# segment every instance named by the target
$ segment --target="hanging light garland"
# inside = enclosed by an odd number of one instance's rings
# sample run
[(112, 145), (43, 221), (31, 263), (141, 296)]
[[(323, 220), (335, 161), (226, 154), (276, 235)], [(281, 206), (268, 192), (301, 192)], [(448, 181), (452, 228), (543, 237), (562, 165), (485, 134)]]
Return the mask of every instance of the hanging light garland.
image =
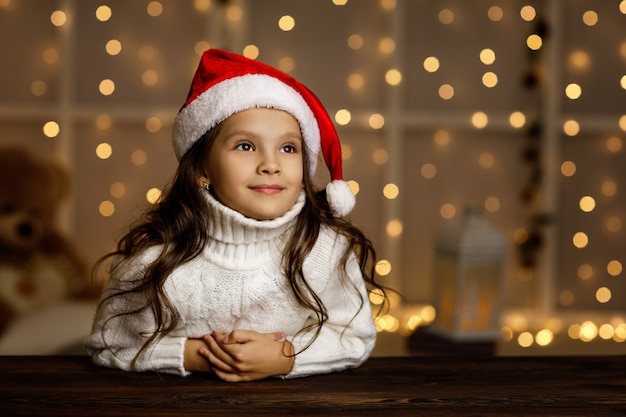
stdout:
[(542, 149), (542, 143), (545, 125), (543, 103), (544, 70), (542, 48), (543, 43), (549, 35), (548, 23), (542, 17), (536, 17), (532, 33), (527, 37), (528, 53), (528, 67), (522, 78), (523, 88), (529, 92), (532, 109), (531, 113), (533, 118), (527, 130), (527, 141), (522, 150), (522, 158), (528, 169), (528, 175), (520, 195), (521, 203), (528, 211), (527, 225), (526, 229), (527, 233), (526, 238), (518, 242), (520, 261), (522, 267), (533, 271), (536, 267), (544, 242), (544, 229), (552, 220), (552, 215), (543, 211), (540, 205), (540, 197), (544, 172)]

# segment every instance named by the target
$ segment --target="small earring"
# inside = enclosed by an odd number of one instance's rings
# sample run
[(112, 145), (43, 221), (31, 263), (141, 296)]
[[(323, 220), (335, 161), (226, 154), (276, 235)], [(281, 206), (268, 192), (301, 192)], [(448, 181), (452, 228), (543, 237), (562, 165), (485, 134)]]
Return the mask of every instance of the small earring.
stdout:
[(202, 181), (202, 187), (206, 190), (210, 190), (210, 184), (205, 181)]

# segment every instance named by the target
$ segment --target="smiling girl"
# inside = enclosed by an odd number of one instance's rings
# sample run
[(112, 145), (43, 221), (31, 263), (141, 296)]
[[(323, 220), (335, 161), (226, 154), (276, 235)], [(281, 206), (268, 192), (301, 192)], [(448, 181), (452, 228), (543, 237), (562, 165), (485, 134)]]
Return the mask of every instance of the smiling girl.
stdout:
[[(99, 260), (98, 266), (111, 259), (110, 277), (98, 308), (87, 347), (95, 364), (131, 371), (154, 371), (187, 375), (192, 372), (207, 372), (232, 383), (278, 376), (286, 378), (338, 371), (363, 364), (375, 346), (376, 332), (368, 299), (368, 289), (380, 289), (374, 280), (375, 250), (362, 232), (345, 218), (354, 206), (354, 196), (342, 178), (340, 142), (328, 114), (313, 93), (295, 79), (267, 65), (223, 50), (206, 50), (196, 72), (188, 97), (174, 122), (173, 145), (179, 164), (172, 182), (161, 198), (119, 242), (116, 250)], [(325, 190), (317, 190), (312, 183), (320, 150), (332, 177)]]

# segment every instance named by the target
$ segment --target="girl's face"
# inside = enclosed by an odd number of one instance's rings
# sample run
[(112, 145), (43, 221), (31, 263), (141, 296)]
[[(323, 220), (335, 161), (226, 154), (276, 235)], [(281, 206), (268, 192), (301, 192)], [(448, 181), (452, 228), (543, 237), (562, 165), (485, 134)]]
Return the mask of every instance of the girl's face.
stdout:
[(225, 120), (210, 150), (205, 176), (198, 180), (211, 184), (215, 196), (223, 204), (250, 218), (261, 220), (267, 220), (279, 217), (285, 213), (294, 205), (303, 186), (303, 142), (298, 122), (290, 113), (279, 110), (263, 108), (257, 108), (236, 113)]

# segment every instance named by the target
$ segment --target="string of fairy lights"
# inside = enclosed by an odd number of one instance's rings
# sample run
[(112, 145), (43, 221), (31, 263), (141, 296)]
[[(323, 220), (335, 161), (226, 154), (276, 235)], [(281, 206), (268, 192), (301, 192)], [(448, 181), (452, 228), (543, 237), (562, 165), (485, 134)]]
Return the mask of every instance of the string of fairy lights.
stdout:
[[(549, 346), (558, 335), (586, 342), (597, 340), (624, 342), (626, 338), (626, 321), (622, 316), (616, 315), (598, 320), (584, 319), (569, 324), (555, 316), (533, 321), (523, 314), (516, 313), (505, 316), (503, 331), (506, 340), (515, 342), (520, 347)], [(510, 113), (507, 122), (511, 130), (527, 130), (528, 143), (523, 156), (530, 173), (525, 187), (521, 192), (521, 204), (531, 204), (542, 189), (541, 179), (543, 166), (541, 142), (543, 123), (532, 114), (517, 110)], [(525, 40), (528, 51), (528, 73), (523, 85), (531, 94), (542, 89), (542, 61), (548, 36), (549, 16), (540, 15), (533, 5), (524, 5), (517, 10), (519, 20), (535, 23)], [(377, 319), (378, 331), (409, 335), (418, 327), (431, 323), (437, 315), (431, 304), (401, 308)], [(536, 257), (542, 250), (542, 228), (549, 214), (537, 210), (531, 214), (529, 225), (515, 230), (511, 239), (521, 249), (521, 262), (526, 267), (536, 267)], [(227, 24), (235, 25), (244, 21), (247, 13), (244, 2), (228, 1), (194, 0), (193, 4), (198, 13), (209, 14), (220, 8)], [(373, 112), (364, 118), (355, 117), (359, 109), (339, 108), (332, 113), (339, 128), (363, 123), (363, 128), (382, 131), (388, 122), (382, 112)], [(492, 67), (498, 58), (498, 51), (487, 45), (476, 52), (484, 70), (480, 82), (484, 88), (493, 89), (499, 87), (501, 75)], [(123, 180), (110, 184), (110, 199), (103, 200), (98, 208), (101, 217), (106, 218), (116, 215), (116, 201), (125, 197), (126, 191)], [(609, 135), (605, 143), (606, 149), (613, 154), (623, 153), (623, 134), (626, 130), (626, 115), (620, 115), (614, 123), (622, 132)], [(565, 58), (571, 67), (584, 71), (592, 65), (591, 53), (583, 49), (573, 49)], [(115, 18), (115, 3), (103, 0), (93, 5), (93, 18), (102, 24)], [(161, 1), (147, 1), (138, 3), (151, 18), (159, 19), (166, 7), (177, 7)], [(408, 76), (399, 68), (389, 68), (384, 75), (384, 82), (388, 88), (398, 88)], [(354, 71), (345, 76), (346, 88), (353, 90), (366, 89), (370, 81), (361, 73)], [(475, 111), (468, 121), (468, 127), (479, 130), (487, 128), (492, 121), (489, 112)], [(566, 100), (577, 101), (585, 92), (585, 84), (573, 81), (564, 86), (562, 93)], [(127, 47), (121, 32), (119, 37), (109, 39), (102, 47), (111, 58), (118, 55)], [(602, 20), (591, 1), (588, 9), (578, 17), (587, 28), (602, 25)], [(103, 97), (114, 95), (121, 85), (113, 78), (102, 78), (96, 88)], [(443, 26), (454, 25), (457, 18), (453, 7), (443, 6), (434, 18)], [(299, 21), (291, 14), (282, 14), (275, 23), (280, 31), (288, 33), (298, 27)], [(564, 121), (561, 127), (563, 136), (575, 138), (584, 128), (578, 120), (571, 118)], [(443, 64), (442, 56), (431, 55), (423, 58), (423, 72), (429, 74), (437, 73)], [(436, 90), (441, 101), (453, 101), (459, 89), (451, 82), (444, 82)], [(64, 126), (57, 120), (48, 120), (41, 128), (47, 138), (56, 138), (64, 132)], [(72, 23), (66, 10), (59, 8), (50, 14), (50, 24), (60, 28)], [(576, 209), (589, 214), (601, 203), (592, 195), (582, 195)], [(157, 69), (146, 69), (141, 76), (141, 82), (147, 89), (162, 82)], [(93, 150), (100, 160), (107, 160), (115, 151), (114, 144), (102, 140)], [(94, 116), (94, 124), (101, 132), (109, 129), (116, 121), (104, 111)], [(396, 39), (383, 35), (378, 42), (378, 49), (387, 56), (396, 52)], [(604, 182), (599, 193), (608, 197), (618, 195), (620, 186), (617, 177)], [(606, 228), (614, 233), (623, 232), (624, 211), (607, 219)], [(403, 219), (389, 219), (384, 231), (390, 236), (397, 237), (403, 234)], [(605, 263), (608, 274), (613, 277), (621, 277), (624, 259), (612, 258)], [(58, 49), (51, 47), (43, 51), (42, 62), (56, 66), (63, 57)], [(150, 116), (143, 121), (148, 132), (159, 132), (167, 122), (158, 116)], [(453, 203), (443, 203), (438, 211), (442, 219), (452, 219), (462, 211)], [(29, 94), (43, 98), (51, 88), (42, 80), (32, 80)], [(506, 8), (495, 4), (487, 7), (485, 13), (491, 22), (503, 20)], [(364, 46), (364, 36), (360, 33), (351, 33), (344, 41), (348, 49), (358, 50)], [(434, 179), (443, 168), (427, 161), (419, 170), (424, 179)], [(602, 285), (595, 289), (597, 303), (608, 303), (614, 297), (609, 285)], [(561, 161), (560, 173), (565, 179), (577, 175), (576, 160)], [(581, 230), (573, 234), (571, 244), (580, 250), (590, 243), (588, 232)], [(395, 199), (404, 191), (391, 181), (383, 186), (382, 195), (389, 200)], [(558, 303), (563, 306), (575, 305), (575, 294), (566, 287), (558, 292)], [(489, 196), (484, 202), (485, 211), (494, 213), (503, 208), (499, 196)], [(245, 44), (239, 53), (256, 60), (262, 52), (258, 44)], [(449, 146), (451, 133), (444, 128), (435, 132), (433, 141), (441, 146)], [(145, 150), (136, 149), (131, 156), (132, 163), (140, 167), (150, 157)], [(593, 266), (583, 262), (578, 268), (578, 279), (589, 280), (593, 277)], [(376, 149), (371, 157), (379, 165), (391, 163), (386, 149)], [(281, 70), (291, 72), (297, 64), (291, 56), (285, 56), (276, 63)], [(381, 259), (375, 268), (380, 276), (388, 275), (393, 267), (393, 261)], [(485, 151), (479, 158), (480, 167), (487, 169), (493, 166), (496, 155)], [(393, 12), (397, 5), (396, 0), (379, 0), (380, 11)], [(161, 190), (151, 187), (144, 195), (149, 203), (159, 201)], [(151, 47), (143, 47), (137, 53), (138, 59), (149, 61), (155, 52)], [(200, 38), (194, 46), (197, 55), (212, 45), (209, 41)], [(0, 13), (10, 13), (14, 0), (0, 0)], [(626, 62), (626, 33), (616, 53)], [(616, 2), (614, 12), (626, 16), (626, 0)], [(622, 77), (614, 82), (616, 89), (626, 90), (626, 68)], [(337, 7), (349, 6), (350, 0), (327, 0)], [(355, 193), (359, 193), (360, 183), (351, 180), (350, 185)], [(379, 294), (372, 294), (371, 301), (375, 304), (380, 303)], [(346, 145), (344, 158), (349, 158), (353, 151)]]

